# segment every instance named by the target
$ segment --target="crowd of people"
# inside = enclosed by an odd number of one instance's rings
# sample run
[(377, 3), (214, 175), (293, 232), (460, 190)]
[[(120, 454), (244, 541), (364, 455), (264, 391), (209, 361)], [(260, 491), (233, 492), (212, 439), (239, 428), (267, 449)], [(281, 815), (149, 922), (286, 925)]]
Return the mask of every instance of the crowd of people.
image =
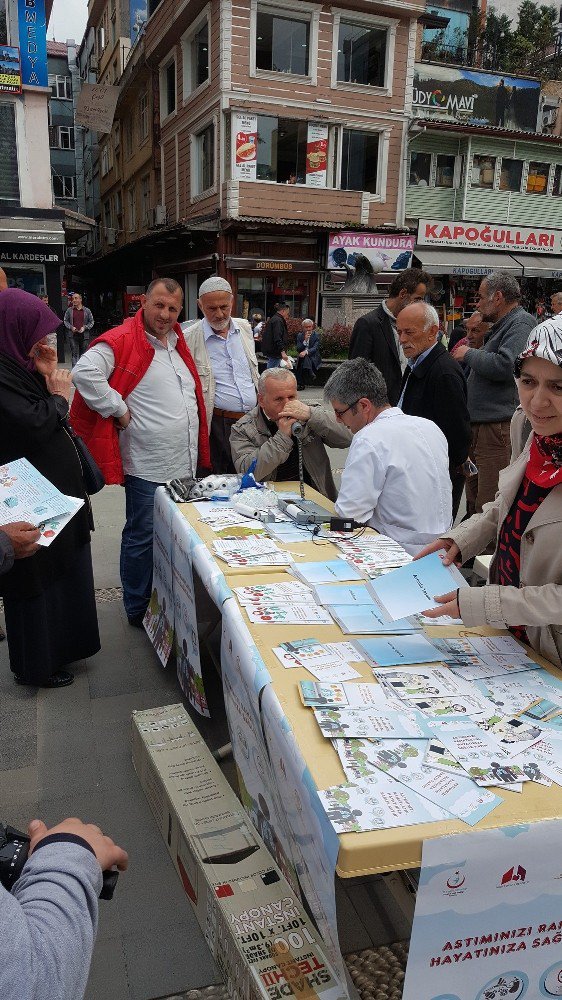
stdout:
[[(149, 284), (137, 313), (94, 339), (84, 354), (81, 339), (93, 324), (92, 314), (75, 294), (63, 321), (73, 338), (73, 373), (59, 367), (49, 339), (61, 321), (43, 300), (18, 289), (0, 288), (0, 465), (24, 457), (64, 493), (84, 500), (84, 505), (49, 547), (38, 547), (38, 528), (18, 521), (0, 530), (0, 592), (4, 601), (10, 667), (18, 684), (56, 688), (73, 683), (69, 666), (100, 649), (90, 549), (92, 514), (73, 433), (86, 442), (107, 483), (124, 485), (126, 506), (120, 561), (124, 605), (129, 625), (141, 628), (151, 594), (154, 495), (157, 487), (172, 479), (192, 480), (208, 473), (252, 472), (257, 480), (298, 480), (301, 454), (303, 480), (335, 503), (337, 514), (391, 536), (416, 558), (445, 548), (445, 562), (464, 563), (489, 549), (493, 553), (488, 584), (438, 596), (439, 606), (427, 616), (453, 615), (467, 624), (506, 627), (557, 666), (562, 668), (562, 550), (558, 534), (562, 517), (562, 315), (538, 324), (521, 306), (519, 284), (507, 274), (492, 273), (481, 281), (477, 309), (449, 350), (440, 342), (438, 315), (426, 299), (430, 276), (413, 267), (395, 277), (386, 299), (354, 325), (348, 359), (340, 364), (325, 385), (323, 403), (307, 403), (298, 392), (312, 383), (320, 362), (320, 344), (313, 319), (304, 319), (298, 338), (295, 371), (288, 352), (288, 307), (281, 301), (268, 321), (259, 313), (250, 321), (232, 316), (234, 297), (226, 279), (210, 277), (199, 288), (200, 319), (179, 325), (184, 293), (174, 278), (157, 278)], [(70, 819), (50, 832), (42, 825), (32, 827), (32, 855), (8, 904), (1, 898), (0, 928), (9, 920), (19, 938), (18, 956), (43, 951), (32, 918), (34, 904), (46, 893), (52, 918), (61, 892), (69, 913), (81, 897), (72, 921), (83, 955), (91, 953), (101, 870), (108, 865), (127, 866), (126, 854), (98, 831)], [(326, 447), (349, 449), (337, 492)], [(49, 864), (63, 871), (67, 883), (50, 890)], [(80, 998), (85, 984), (83, 970), (75, 969), (71, 993)], [(452, 526), (466, 487), (467, 518)], [(0, 996), (16, 996), (4, 986), (0, 944)], [(260, 375), (256, 347), (265, 355), (265, 368)]]

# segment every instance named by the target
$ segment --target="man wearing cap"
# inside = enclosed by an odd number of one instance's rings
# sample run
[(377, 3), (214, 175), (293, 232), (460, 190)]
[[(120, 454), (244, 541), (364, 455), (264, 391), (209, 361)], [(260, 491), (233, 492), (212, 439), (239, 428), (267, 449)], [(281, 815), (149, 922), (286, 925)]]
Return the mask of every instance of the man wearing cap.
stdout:
[(250, 324), (245, 320), (231, 317), (234, 298), (230, 284), (222, 277), (211, 277), (203, 282), (199, 289), (198, 305), (203, 315), (203, 319), (182, 324), (182, 328), (201, 380), (210, 435), (211, 462), (214, 474), (230, 474), (235, 472), (230, 449), (230, 435), (233, 424), (256, 405), (257, 396), (258, 366), (255, 351), (255, 343)]

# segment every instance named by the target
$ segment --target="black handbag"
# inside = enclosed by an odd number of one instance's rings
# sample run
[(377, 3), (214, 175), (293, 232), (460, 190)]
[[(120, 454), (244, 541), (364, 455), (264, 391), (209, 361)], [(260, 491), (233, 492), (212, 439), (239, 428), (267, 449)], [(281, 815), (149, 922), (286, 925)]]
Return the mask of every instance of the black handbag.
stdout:
[(63, 425), (70, 437), (75, 448), (80, 464), (85, 488), (88, 495), (93, 495), (101, 491), (106, 484), (102, 473), (85, 443), (80, 436), (76, 434), (69, 423), (66, 420)]

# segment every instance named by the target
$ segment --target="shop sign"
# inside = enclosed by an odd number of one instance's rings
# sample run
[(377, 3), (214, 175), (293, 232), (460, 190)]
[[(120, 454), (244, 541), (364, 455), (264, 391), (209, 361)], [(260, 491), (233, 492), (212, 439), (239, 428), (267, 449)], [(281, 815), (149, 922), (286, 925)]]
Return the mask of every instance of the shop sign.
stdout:
[(328, 248), (328, 269), (344, 269), (346, 265), (354, 267), (358, 253), (364, 255), (373, 266), (375, 271), (400, 271), (410, 266), (416, 237), (397, 233), (372, 233), (341, 232), (334, 234), (330, 234)]
[(0, 242), (0, 266), (6, 264), (32, 263), (37, 264), (63, 264), (65, 259), (64, 252), (64, 245), (39, 245), (33, 244), (29, 245), (16, 243)]
[(108, 135), (112, 129), (116, 105), (120, 91), (118, 86), (86, 83), (82, 83), (81, 89), (76, 102), (75, 122), (89, 129)]
[(0, 92), (19, 94), (22, 89), (20, 58), (19, 47), (0, 46)]
[(326, 188), (327, 177), (328, 125), (309, 122), (307, 130), (306, 175), (306, 186)]
[(18, 0), (18, 23), (21, 57), (21, 77), (23, 86), (38, 87), (48, 87), (47, 52), (47, 46), (46, 39), (47, 31), (45, 5), (45, 0)]
[(469, 122), (476, 125), (492, 126), (515, 130), (536, 132), (540, 95), (540, 81), (531, 79), (457, 67), (420, 63), (415, 65), (412, 107), (415, 114), (424, 117)]
[(228, 267), (232, 269), (240, 269), (256, 271), (281, 272), (293, 272), (297, 271), (306, 272), (318, 272), (318, 262), (303, 261), (295, 260), (272, 260), (242, 257), (226, 256), (225, 261)]
[(256, 180), (257, 170), (258, 130), (257, 115), (248, 114), (236, 112), (232, 114), (232, 138), (233, 156), (232, 173), (233, 179), (251, 181)]
[(486, 225), (479, 223), (419, 219), (417, 244), (426, 246), (479, 249), (556, 254), (562, 253), (562, 230), (545, 229), (541, 227), (524, 227), (498, 224)]

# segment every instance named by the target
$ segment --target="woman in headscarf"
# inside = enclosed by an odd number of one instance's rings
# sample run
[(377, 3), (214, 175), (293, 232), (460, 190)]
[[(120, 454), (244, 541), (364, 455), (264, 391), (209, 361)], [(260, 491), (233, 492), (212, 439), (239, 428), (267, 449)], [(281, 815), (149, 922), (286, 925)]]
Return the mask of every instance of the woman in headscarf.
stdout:
[[(447, 549), (444, 564), (464, 562), (483, 551), (494, 540), (496, 548), (490, 567), (489, 582), (485, 587), (469, 588), (437, 597), (441, 607), (425, 612), (432, 619), (444, 614), (461, 617), (464, 624), (471, 626), (486, 625), (501, 628), (505, 627), (556, 665), (562, 668), (562, 316), (541, 323), (531, 331), (525, 348), (515, 361), (514, 371), (521, 403), (512, 420), (512, 439), (514, 446), (511, 464), (500, 473), (498, 493), (494, 502), (419, 553), (418, 558), (440, 548)], [(533, 430), (525, 442), (521, 434), (526, 418)]]
[(84, 504), (49, 547), (43, 547), (29, 558), (16, 561), (11, 570), (0, 578), (0, 593), (3, 597), (11, 669), (17, 683), (49, 687), (61, 687), (72, 683), (73, 675), (65, 667), (72, 662), (92, 655), (100, 649), (90, 547), (91, 508), (84, 488), (80, 462), (73, 442), (64, 425), (69, 410), (70, 372), (57, 369), (56, 352), (47, 344), (47, 336), (61, 324), (59, 318), (38, 298), (18, 289), (8, 289), (0, 294), (0, 464), (25, 458), (64, 494), (84, 499)]

